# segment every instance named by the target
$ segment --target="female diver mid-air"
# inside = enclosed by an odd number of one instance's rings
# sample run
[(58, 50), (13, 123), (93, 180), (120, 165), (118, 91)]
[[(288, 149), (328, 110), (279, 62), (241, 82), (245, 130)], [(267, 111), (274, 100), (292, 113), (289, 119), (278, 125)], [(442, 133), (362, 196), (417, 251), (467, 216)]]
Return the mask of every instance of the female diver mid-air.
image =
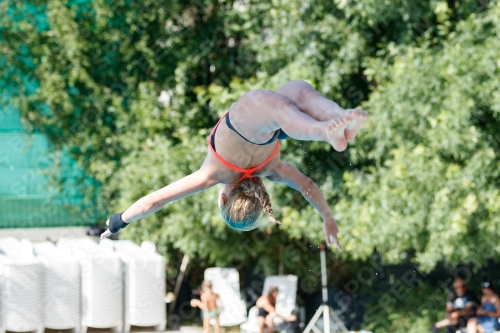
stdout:
[(211, 187), (217, 184), (223, 184), (220, 190), (218, 201), (222, 217), (231, 228), (247, 231), (258, 227), (256, 222), (264, 207), (272, 222), (280, 224), (274, 217), (269, 196), (260, 177), (264, 177), (271, 181), (283, 183), (301, 192), (307, 201), (318, 210), (324, 221), (323, 226), (328, 246), (333, 245), (331, 235), (338, 248), (342, 250), (337, 237), (338, 229), (332, 214), (324, 197), (316, 184), (291, 164), (281, 161), (279, 150), (279, 139), (290, 137), (297, 140), (308, 140), (325, 141), (331, 144), (336, 151), (344, 151), (368, 117), (368, 113), (358, 109), (343, 109), (334, 102), (325, 98), (305, 81), (295, 80), (286, 83), (274, 92), (267, 90), (253, 90), (244, 94), (230, 108), (213, 128), (208, 139), (208, 152), (204, 162), (199, 170), (138, 200), (122, 213), (113, 214), (107, 222), (109, 228), (101, 235), (101, 239), (117, 232), (131, 222), (158, 211), (166, 204)]

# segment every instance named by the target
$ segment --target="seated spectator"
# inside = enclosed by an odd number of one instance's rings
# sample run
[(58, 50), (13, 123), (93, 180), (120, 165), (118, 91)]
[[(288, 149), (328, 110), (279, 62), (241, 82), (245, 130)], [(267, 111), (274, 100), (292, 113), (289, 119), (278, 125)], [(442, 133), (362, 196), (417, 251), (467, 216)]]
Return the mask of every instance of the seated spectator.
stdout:
[(493, 333), (496, 329), (498, 325), (498, 317), (500, 317), (500, 300), (498, 296), (495, 291), (493, 284), (490, 282), (481, 282), (482, 294), (481, 306), (477, 309), (476, 313), (479, 317), (469, 319), (467, 326), (467, 333), (474, 333), (478, 332), (483, 333)]
[(446, 327), (446, 333), (454, 333), (461, 328), (466, 326), (469, 319), (475, 316), (475, 309), (477, 302), (475, 295), (470, 291), (467, 288), (465, 281), (461, 278), (456, 278), (453, 283), (453, 289), (449, 294), (446, 306), (446, 319), (440, 321), (430, 328), (432, 332), (438, 332), (439, 329)]
[(257, 299), (256, 305), (259, 309), (257, 321), (259, 328), (259, 333), (263, 333), (266, 327), (270, 333), (274, 332), (274, 327), (273, 318), (278, 317), (282, 318), (286, 322), (296, 322), (298, 318), (294, 315), (287, 316), (276, 312), (276, 300), (278, 293), (278, 288), (274, 286), (270, 286), (267, 295), (262, 296)]

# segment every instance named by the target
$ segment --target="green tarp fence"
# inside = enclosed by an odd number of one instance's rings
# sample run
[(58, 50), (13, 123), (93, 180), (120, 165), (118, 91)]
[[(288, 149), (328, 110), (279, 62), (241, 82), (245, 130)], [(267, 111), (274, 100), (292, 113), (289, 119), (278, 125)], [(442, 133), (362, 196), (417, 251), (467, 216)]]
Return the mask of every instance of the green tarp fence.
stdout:
[[(45, 172), (53, 166), (48, 156), (49, 144), (44, 136), (40, 134), (28, 134), (22, 126), (19, 113), (11, 109), (2, 109), (0, 113), (0, 228), (43, 227), (92, 225), (96, 223), (95, 219), (88, 215), (82, 215), (79, 210), (83, 204), (81, 196), (71, 189), (71, 175), (64, 175), (69, 179), (67, 188), (63, 188), (64, 195), (50, 191), (49, 179)], [(67, 163), (72, 163), (69, 158)]]

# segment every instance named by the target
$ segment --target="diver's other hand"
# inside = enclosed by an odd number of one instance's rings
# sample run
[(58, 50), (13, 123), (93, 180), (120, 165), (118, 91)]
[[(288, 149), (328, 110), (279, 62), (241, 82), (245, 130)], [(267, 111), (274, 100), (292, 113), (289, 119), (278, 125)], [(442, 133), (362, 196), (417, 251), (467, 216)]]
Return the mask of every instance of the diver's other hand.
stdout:
[[(337, 235), (339, 231), (337, 225), (333, 217), (331, 219), (327, 219), (323, 224), (326, 240), (327, 245), (329, 246), (333, 245), (333, 241), (334, 241), (340, 251), (342, 251), (342, 248), (339, 242)], [(333, 240), (332, 242), (332, 238), (333, 236)]]

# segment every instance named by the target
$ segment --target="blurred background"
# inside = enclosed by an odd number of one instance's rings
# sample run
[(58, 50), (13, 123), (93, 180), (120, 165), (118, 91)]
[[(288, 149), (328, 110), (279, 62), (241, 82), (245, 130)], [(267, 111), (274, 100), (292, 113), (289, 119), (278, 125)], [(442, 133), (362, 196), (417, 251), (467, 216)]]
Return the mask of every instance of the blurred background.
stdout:
[[(282, 141), (282, 159), (293, 164), (319, 184), (337, 219), (343, 253), (331, 248), (327, 254), (331, 306), (338, 310), (350, 329), (366, 328), (376, 332), (426, 332), (436, 320), (444, 318), (444, 308), (452, 279), (460, 274), (479, 296), (482, 279), (500, 282), (500, 75), (500, 1), (479, 0), (415, 1), (275, 0), (201, 0), (187, 1), (137, 0), (1, 0), (0, 9), (0, 235), (49, 239), (70, 229), (83, 236), (99, 234), (109, 214), (126, 209), (139, 198), (198, 169), (207, 151), (206, 139), (213, 125), (239, 96), (250, 89), (276, 89), (290, 79), (306, 80), (325, 96), (345, 108), (362, 107), (372, 115), (346, 151), (338, 154), (328, 143)], [(119, 238), (136, 242), (151, 241), (166, 261), (166, 290), (173, 292), (184, 256), (189, 257), (173, 314), (184, 323), (200, 322), (198, 314), (190, 310), (189, 299), (203, 278), (203, 271), (211, 266), (237, 268), (243, 297), (249, 307), (261, 292), (265, 275), (298, 275), (297, 297), (310, 320), (321, 300), (321, 278), (317, 248), (323, 239), (321, 218), (296, 190), (266, 182), (277, 218), (283, 222), (282, 228), (269, 224), (250, 232), (237, 232), (226, 227), (216, 206), (217, 187), (175, 202), (119, 232)], [(415, 281), (396, 294), (410, 271), (416, 273)]]

